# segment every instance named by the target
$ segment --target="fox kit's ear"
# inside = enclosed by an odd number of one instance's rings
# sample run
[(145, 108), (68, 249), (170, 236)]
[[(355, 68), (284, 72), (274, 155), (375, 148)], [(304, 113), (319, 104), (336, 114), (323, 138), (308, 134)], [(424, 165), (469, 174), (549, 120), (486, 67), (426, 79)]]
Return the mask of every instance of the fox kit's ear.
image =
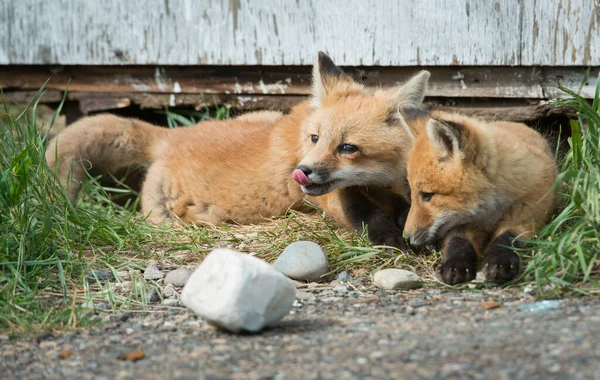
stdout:
[(431, 118), (426, 125), (426, 132), (432, 148), (437, 156), (438, 160), (443, 161), (456, 157), (460, 157), (461, 153), (461, 133), (459, 129), (463, 127), (458, 124), (447, 124), (438, 120)]
[(399, 121), (406, 131), (409, 137), (414, 139), (414, 133), (403, 117), (402, 112), (398, 112), (403, 109), (420, 109), (425, 95), (430, 74), (428, 71), (423, 70), (416, 74), (407, 82), (403, 86), (383, 91), (384, 96), (387, 98), (388, 104), (388, 122), (395, 121)]
[(317, 60), (313, 68), (313, 89), (312, 93), (314, 106), (319, 106), (327, 94), (340, 85), (346, 85), (346, 88), (353, 85), (357, 85), (354, 81), (337, 66), (334, 63), (328, 55), (321, 51), (318, 54)]
[(398, 89), (394, 95), (393, 100), (396, 108), (407, 107), (420, 107), (424, 98), (430, 76), (430, 71), (422, 70), (409, 79), (405, 84)]

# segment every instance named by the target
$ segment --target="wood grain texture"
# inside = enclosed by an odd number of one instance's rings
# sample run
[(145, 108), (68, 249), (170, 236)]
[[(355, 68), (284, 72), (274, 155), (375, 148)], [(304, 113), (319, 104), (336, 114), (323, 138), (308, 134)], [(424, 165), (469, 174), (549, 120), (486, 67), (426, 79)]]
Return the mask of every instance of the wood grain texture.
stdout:
[(196, 0), (102, 0), (97, 2), (76, 0), (3, 0), (0, 4), (0, 64), (177, 65), (311, 65), (318, 50), (326, 50), (338, 64), (353, 66), (437, 66), (456, 65), (502, 66), (511, 65), (600, 65), (598, 8), (596, 0), (418, 0), (385, 1), (377, 0)]
[[(57, 70), (43, 66), (12, 66), (0, 71), (0, 86), (4, 91), (19, 90), (35, 91), (50, 77), (46, 89), (64, 91), (69, 81), (69, 92), (104, 93), (122, 94), (127, 93), (148, 93), (174, 95), (235, 95), (243, 97), (273, 95), (297, 95), (306, 96), (311, 93), (311, 68), (303, 66), (286, 67), (274, 66), (251, 67), (245, 66), (228, 67), (202, 66), (189, 67), (173, 66), (156, 67), (86, 66), (64, 66)], [(568, 88), (578, 91), (586, 70), (578, 67), (553, 68), (547, 67), (432, 67), (426, 67), (431, 74), (427, 95), (431, 97), (466, 98), (505, 98), (546, 99), (566, 96), (557, 86), (559, 80)], [(416, 72), (415, 68), (395, 67), (362, 67), (346, 69), (356, 80), (369, 86), (391, 86), (400, 84)], [(581, 88), (580, 93), (584, 98), (592, 98), (595, 90), (597, 77), (592, 75)]]
[(600, 0), (523, 0), (522, 46), (521, 65), (528, 65), (570, 66), (575, 65), (600, 65)]

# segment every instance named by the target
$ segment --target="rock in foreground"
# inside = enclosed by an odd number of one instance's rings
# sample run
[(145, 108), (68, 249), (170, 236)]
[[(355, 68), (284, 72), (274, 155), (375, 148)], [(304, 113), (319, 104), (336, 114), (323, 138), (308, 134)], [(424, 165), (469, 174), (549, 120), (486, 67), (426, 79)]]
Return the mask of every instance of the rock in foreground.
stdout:
[(255, 332), (266, 326), (274, 325), (289, 312), (295, 299), (296, 291), (295, 284), (281, 273), (263, 260), (229, 249), (215, 249), (206, 257), (202, 263), (192, 274), (182, 291), (181, 302), (210, 324), (235, 332), (244, 330)]
[(391, 268), (393, 269), (386, 269), (376, 272), (374, 276), (374, 284), (386, 290), (403, 289), (405, 290), (410, 289), (415, 289), (421, 287), (422, 285), (421, 281), (418, 275), (412, 272), (405, 270)]
[(304, 281), (319, 281), (321, 276), (327, 272), (328, 268), (328, 261), (327, 256), (319, 244), (308, 241), (299, 241), (288, 245), (274, 263), (274, 267), (292, 279)]

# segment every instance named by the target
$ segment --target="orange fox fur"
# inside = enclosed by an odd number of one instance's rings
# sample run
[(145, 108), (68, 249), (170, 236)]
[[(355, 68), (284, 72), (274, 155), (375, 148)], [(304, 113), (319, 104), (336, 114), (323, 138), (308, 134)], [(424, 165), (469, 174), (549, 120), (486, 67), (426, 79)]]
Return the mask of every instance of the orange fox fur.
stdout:
[[(139, 120), (107, 115), (87, 117), (69, 127), (49, 144), (46, 154), (48, 164), (57, 169), (71, 199), (75, 201), (88, 166), (107, 173), (131, 166), (148, 166), (141, 193), (141, 209), (151, 223), (161, 223), (168, 219), (180, 220), (186, 223), (203, 223), (218, 224), (231, 221), (243, 224), (260, 222), (264, 218), (282, 215), (290, 208), (303, 211), (309, 210), (304, 200), (308, 199), (322, 208), (344, 226), (360, 229), (362, 222), (373, 222), (372, 232), (387, 223), (377, 236), (376, 242), (396, 244), (403, 226), (390, 226), (395, 223), (394, 206), (387, 202), (380, 213), (371, 209), (370, 205), (378, 206), (377, 196), (394, 186), (404, 195), (404, 183), (397, 184), (400, 178), (405, 178), (406, 161), (411, 142), (409, 129), (402, 115), (403, 109), (421, 105), (429, 74), (423, 71), (403, 86), (384, 90), (367, 89), (346, 75), (321, 52), (313, 71), (314, 87), (312, 98), (298, 105), (287, 116), (277, 112), (252, 114), (226, 121), (206, 121), (191, 127), (172, 129), (159, 128)], [(302, 187), (292, 180), (292, 173), (298, 165), (311, 166), (318, 175), (309, 187)], [(339, 149), (343, 144), (352, 144), (358, 150), (348, 155)], [(359, 212), (349, 210), (355, 203), (364, 208)], [(313, 143), (310, 135), (319, 135), (318, 142)]]
[(539, 133), (523, 124), (508, 122), (487, 122), (455, 114), (436, 112), (414, 124), (416, 138), (409, 157), (407, 170), (411, 193), (411, 206), (405, 229), (412, 245), (430, 244), (439, 239), (444, 239), (444, 260), (441, 267), (442, 280), (450, 284), (472, 280), (475, 276), (477, 256), (484, 256), (484, 272), (488, 281), (500, 283), (513, 279), (519, 273), (519, 258), (513, 250), (504, 246), (511, 246), (515, 237), (530, 238), (535, 231), (546, 223), (554, 208), (557, 171), (555, 160), (547, 142)]

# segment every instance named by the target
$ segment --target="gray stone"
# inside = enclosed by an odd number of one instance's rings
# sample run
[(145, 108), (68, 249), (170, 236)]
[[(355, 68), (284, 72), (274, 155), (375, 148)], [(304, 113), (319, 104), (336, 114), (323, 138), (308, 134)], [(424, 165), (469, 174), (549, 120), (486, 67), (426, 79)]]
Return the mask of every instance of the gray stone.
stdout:
[(280, 272), (261, 259), (232, 250), (220, 248), (212, 251), (192, 274), (182, 291), (181, 302), (210, 324), (235, 332), (239, 332), (245, 330), (255, 332), (260, 330), (264, 327), (274, 325), (290, 311), (296, 295), (296, 287), (294, 283)]
[(164, 298), (173, 299), (180, 297), (176, 289), (171, 284), (167, 284), (164, 288), (163, 286), (162, 293)]
[(333, 288), (333, 291), (337, 293), (347, 293), (349, 291), (347, 287), (345, 286), (337, 286)]
[(165, 276), (164, 281), (165, 284), (171, 284), (180, 287), (185, 285), (191, 275), (190, 271), (184, 268), (180, 268), (175, 270), (171, 271)]
[(161, 301), (161, 295), (160, 290), (156, 287), (151, 287), (147, 292), (146, 298), (148, 303), (156, 303)]
[(116, 279), (114, 275), (111, 271), (107, 270), (91, 270), (86, 273), (85, 278), (89, 283), (102, 283), (115, 281)]
[(341, 282), (342, 281), (350, 281), (354, 278), (345, 271), (343, 271), (337, 275), (336, 280)]
[(163, 272), (159, 269), (156, 263), (152, 262), (145, 268), (144, 275), (144, 279), (147, 280), (157, 280), (163, 277), (164, 276)]
[(374, 276), (374, 284), (386, 290), (401, 289), (415, 289), (421, 287), (422, 283), (418, 275), (412, 272), (406, 270), (391, 268), (393, 269), (386, 269), (376, 272)]
[(274, 267), (289, 277), (296, 280), (317, 281), (328, 271), (328, 260), (327, 256), (321, 247), (316, 243), (308, 241), (299, 241), (291, 244), (286, 248), (274, 263)]
[(170, 298), (168, 299), (164, 299), (161, 304), (167, 306), (176, 306), (179, 304), (179, 300), (178, 300), (174, 298)]

